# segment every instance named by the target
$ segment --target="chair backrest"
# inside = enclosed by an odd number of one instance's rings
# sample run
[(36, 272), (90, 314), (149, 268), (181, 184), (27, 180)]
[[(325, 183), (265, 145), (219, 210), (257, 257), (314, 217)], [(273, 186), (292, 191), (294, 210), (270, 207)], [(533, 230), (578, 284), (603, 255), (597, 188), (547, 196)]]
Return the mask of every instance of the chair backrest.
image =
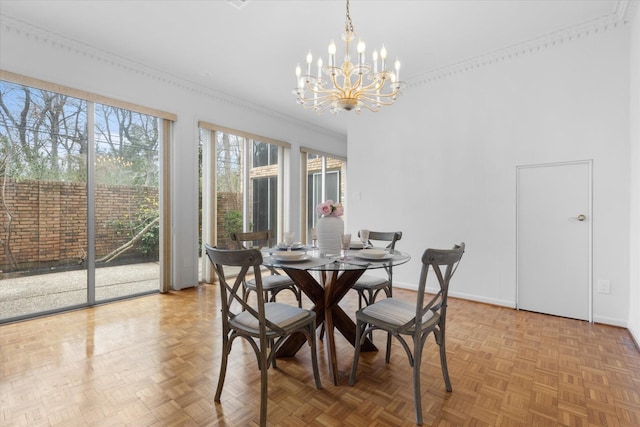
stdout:
[[(371, 231), (369, 233), (369, 242), (373, 241), (376, 242), (382, 242), (387, 243), (386, 248), (389, 249), (395, 249), (396, 242), (402, 238), (402, 231), (387, 232)], [(358, 232), (358, 236), (361, 234)]]
[[(220, 282), (220, 287), (224, 329), (228, 328), (231, 320), (241, 312), (248, 312), (255, 318), (261, 334), (266, 334), (266, 327), (279, 333), (284, 331), (281, 328), (265, 319), (264, 296), (260, 266), (264, 260), (259, 249), (246, 249), (228, 250), (218, 249), (205, 243), (205, 249), (208, 257), (212, 264)], [(257, 298), (257, 304), (253, 306), (244, 301), (242, 294), (242, 285), (248, 274), (254, 274)], [(240, 268), (238, 274), (233, 278), (233, 282), (228, 282), (224, 270), (224, 266)]]
[[(415, 326), (418, 327), (424, 315), (430, 310), (435, 313), (439, 313), (441, 328), (443, 328), (446, 317), (446, 312), (448, 293), (450, 281), (457, 268), (465, 250), (465, 242), (456, 245), (451, 249), (426, 249), (422, 257), (422, 266), (418, 289), (416, 309)], [(440, 289), (432, 299), (426, 304), (424, 304), (425, 289), (428, 272), (431, 268), (434, 272), (438, 281)]]
[[(393, 251), (395, 248), (396, 242), (402, 238), (402, 231), (389, 232), (371, 231), (369, 233), (369, 243), (373, 242), (383, 242), (388, 244), (384, 247)], [(388, 276), (389, 283), (393, 283), (393, 270), (392, 266), (386, 267), (385, 265), (384, 269)], [(358, 232), (358, 236), (360, 236), (360, 232)]]
[(232, 241), (236, 243), (236, 249), (260, 249), (266, 247), (272, 247), (274, 243), (273, 240), (273, 234), (272, 230), (267, 230), (265, 231), (241, 232), (235, 232), (230, 235)]
[[(274, 246), (272, 230), (266, 230), (264, 231), (240, 232), (235, 232), (230, 235), (232, 241), (235, 242), (237, 249), (256, 249), (269, 248)], [(278, 274), (276, 270), (272, 267), (264, 267), (273, 274)]]

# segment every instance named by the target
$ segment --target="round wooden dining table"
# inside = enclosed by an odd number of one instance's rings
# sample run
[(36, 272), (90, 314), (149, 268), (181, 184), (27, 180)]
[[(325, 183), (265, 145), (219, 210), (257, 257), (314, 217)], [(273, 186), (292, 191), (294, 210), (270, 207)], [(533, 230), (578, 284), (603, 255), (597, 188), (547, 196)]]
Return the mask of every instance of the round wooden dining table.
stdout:
[[(411, 258), (407, 253), (396, 250), (390, 251), (380, 259), (365, 258), (358, 250), (348, 250), (345, 258), (320, 256), (317, 249), (304, 247), (305, 255), (296, 260), (286, 261), (277, 257), (277, 248), (264, 249), (263, 265), (279, 269), (285, 272), (314, 304), (313, 310), (316, 314), (317, 327), (325, 323), (329, 365), (334, 385), (338, 385), (338, 377), (334, 330), (337, 329), (353, 346), (356, 342), (356, 324), (343, 310), (338, 304), (351, 288), (366, 271), (393, 267), (408, 262)], [(306, 341), (302, 334), (294, 334), (287, 339), (277, 352), (277, 357), (293, 357)], [(376, 346), (367, 338), (361, 346), (361, 351), (377, 351)]]

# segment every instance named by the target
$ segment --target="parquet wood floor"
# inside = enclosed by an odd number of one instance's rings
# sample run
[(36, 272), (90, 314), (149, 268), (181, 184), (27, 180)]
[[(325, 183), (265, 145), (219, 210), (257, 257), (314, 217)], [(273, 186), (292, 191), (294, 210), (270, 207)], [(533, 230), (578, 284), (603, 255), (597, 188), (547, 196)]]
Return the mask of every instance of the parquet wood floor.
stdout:
[[(164, 295), (155, 295), (12, 324), (0, 326), (0, 426), (254, 426), (258, 424), (259, 375), (251, 348), (236, 340), (220, 405), (213, 402), (220, 360), (220, 324), (217, 286), (205, 285)], [(640, 355), (627, 330), (456, 299), (449, 299), (447, 346), (453, 393), (445, 392), (436, 347), (431, 336), (426, 346), (422, 377), (425, 426), (640, 426)], [(337, 337), (340, 386), (332, 386), (324, 344), (319, 341), (319, 360), (324, 389), (318, 391), (313, 385), (308, 347), (304, 347), (296, 357), (279, 361), (277, 369), (269, 369), (269, 419), (272, 426), (414, 426), (411, 371), (401, 346), (394, 344), (391, 364), (385, 365), (383, 352), (362, 354), (356, 386), (346, 385), (354, 349), (341, 337)], [(344, 307), (353, 313), (357, 304), (355, 291), (345, 298)], [(397, 289), (396, 297), (411, 299), (413, 292)], [(385, 339), (383, 335), (374, 335), (374, 340), (382, 351)]]

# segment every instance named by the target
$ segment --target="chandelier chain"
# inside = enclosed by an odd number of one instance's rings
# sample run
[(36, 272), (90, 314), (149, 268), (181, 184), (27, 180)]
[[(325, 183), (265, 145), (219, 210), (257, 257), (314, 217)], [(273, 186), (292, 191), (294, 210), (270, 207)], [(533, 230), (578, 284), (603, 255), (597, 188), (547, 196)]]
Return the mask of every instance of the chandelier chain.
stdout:
[(347, 33), (353, 33), (354, 31), (352, 21), (350, 15), (350, 7), (349, 0), (347, 0), (346, 3), (346, 19), (347, 17), (345, 29)]

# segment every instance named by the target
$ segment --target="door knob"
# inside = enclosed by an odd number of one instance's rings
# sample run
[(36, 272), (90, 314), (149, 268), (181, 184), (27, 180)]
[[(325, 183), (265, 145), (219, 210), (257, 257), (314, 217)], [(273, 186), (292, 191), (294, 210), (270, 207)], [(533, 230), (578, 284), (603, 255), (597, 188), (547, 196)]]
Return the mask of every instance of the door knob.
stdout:
[(574, 220), (581, 221), (581, 222), (586, 220), (586, 216), (582, 214), (581, 214), (576, 217), (569, 218), (571, 219), (569, 220)]

